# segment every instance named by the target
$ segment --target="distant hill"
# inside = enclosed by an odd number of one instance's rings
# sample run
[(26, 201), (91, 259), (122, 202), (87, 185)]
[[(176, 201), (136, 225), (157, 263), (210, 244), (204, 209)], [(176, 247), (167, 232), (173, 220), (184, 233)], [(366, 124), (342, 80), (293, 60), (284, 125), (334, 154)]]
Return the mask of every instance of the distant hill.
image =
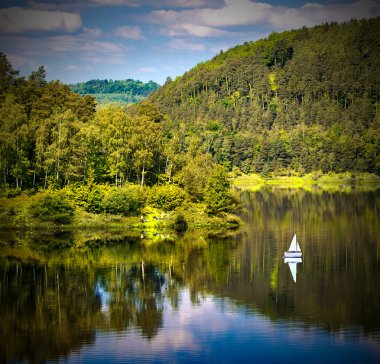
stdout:
[(111, 80), (103, 79), (105, 80), (94, 79), (86, 82), (71, 84), (69, 86), (72, 92), (82, 95), (93, 95), (99, 103), (117, 102), (124, 103), (135, 103), (147, 97), (152, 91), (155, 91), (161, 86), (155, 82), (151, 81), (144, 83), (138, 80), (126, 79), (128, 80)]
[(211, 60), (198, 65), (173, 81), (167, 83), (148, 98), (164, 113), (169, 115), (178, 131), (185, 152), (196, 146), (196, 150), (211, 153), (215, 160), (230, 167), (237, 166), (243, 171), (265, 173), (275, 172), (286, 173), (322, 170), (326, 172), (354, 170), (380, 173), (380, 18), (365, 20), (354, 20), (341, 24), (334, 23), (280, 33), (273, 33), (267, 38), (237, 46), (217, 55)]

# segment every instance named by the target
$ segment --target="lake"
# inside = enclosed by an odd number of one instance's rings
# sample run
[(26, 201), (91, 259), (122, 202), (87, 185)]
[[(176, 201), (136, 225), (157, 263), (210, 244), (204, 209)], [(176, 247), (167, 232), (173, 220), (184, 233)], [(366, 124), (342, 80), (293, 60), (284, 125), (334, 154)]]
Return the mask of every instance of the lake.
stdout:
[[(0, 363), (34, 363), (56, 362), (63, 363), (168, 363), (240, 362), (343, 363), (380, 363), (380, 191), (366, 192), (310, 192), (299, 190), (264, 189), (256, 192), (242, 192), (244, 226), (238, 231), (221, 235), (199, 231), (177, 236), (175, 240), (147, 241), (138, 234), (122, 235), (109, 232), (61, 232), (53, 234), (12, 232), (2, 232), (0, 238)], [(302, 262), (290, 266), (283, 257), (295, 232), (303, 252)]]

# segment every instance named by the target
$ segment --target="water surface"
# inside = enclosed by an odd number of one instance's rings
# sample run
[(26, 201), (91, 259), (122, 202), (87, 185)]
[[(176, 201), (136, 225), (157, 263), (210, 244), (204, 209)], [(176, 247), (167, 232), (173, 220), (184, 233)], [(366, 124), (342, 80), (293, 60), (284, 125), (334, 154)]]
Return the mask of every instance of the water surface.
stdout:
[[(242, 214), (246, 223), (240, 231), (219, 237), (203, 232), (190, 233), (177, 237), (174, 242), (151, 243), (137, 236), (116, 236), (102, 234), (70, 232), (52, 235), (13, 233), (2, 233), (0, 251), (0, 362), (11, 363), (22, 362), (39, 363), (52, 362), (75, 363), (178, 362), (219, 362), (374, 363), (380, 362), (380, 220), (380, 192), (332, 193), (323, 192), (313, 193), (300, 190), (262, 190), (257, 192), (244, 192), (242, 198), (246, 207)], [(303, 252), (302, 263), (297, 264), (296, 282), (283, 257), (295, 232)]]

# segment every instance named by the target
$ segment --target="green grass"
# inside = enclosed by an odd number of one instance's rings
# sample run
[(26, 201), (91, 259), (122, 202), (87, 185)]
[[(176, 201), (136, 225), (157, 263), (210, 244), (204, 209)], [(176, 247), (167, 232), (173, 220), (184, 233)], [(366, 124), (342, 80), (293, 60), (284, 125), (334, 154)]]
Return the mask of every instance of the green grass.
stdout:
[(301, 176), (294, 175), (292, 176), (278, 176), (264, 177), (257, 174), (243, 175), (233, 178), (233, 185), (238, 188), (243, 189), (258, 190), (265, 186), (272, 186), (280, 188), (302, 188), (307, 190), (320, 189), (332, 191), (348, 191), (356, 189), (369, 191), (380, 187), (380, 177), (369, 173), (353, 173), (349, 172), (341, 173), (334, 173), (324, 174), (321, 172), (314, 172)]
[(149, 205), (145, 206), (138, 215), (128, 216), (118, 215), (103, 213), (98, 214), (87, 212), (82, 208), (77, 206), (75, 209), (73, 221), (68, 224), (58, 224), (47, 221), (41, 218), (33, 218), (30, 214), (29, 208), (31, 201), (39, 195), (30, 196), (23, 194), (10, 198), (0, 197), (0, 229), (5, 230), (26, 230), (24, 231), (42, 230), (51, 231), (58, 230), (73, 231), (77, 230), (90, 231), (100, 230), (107, 231), (119, 232), (128, 230), (142, 233), (147, 237), (162, 237), (166, 235), (170, 235), (174, 230), (174, 223), (178, 214), (182, 214), (186, 221), (189, 230), (203, 229), (214, 230), (227, 230), (237, 228), (241, 223), (240, 219), (236, 216), (232, 214), (223, 213), (216, 215), (208, 215), (205, 204), (199, 203), (185, 202), (182, 206), (172, 211), (165, 211)]

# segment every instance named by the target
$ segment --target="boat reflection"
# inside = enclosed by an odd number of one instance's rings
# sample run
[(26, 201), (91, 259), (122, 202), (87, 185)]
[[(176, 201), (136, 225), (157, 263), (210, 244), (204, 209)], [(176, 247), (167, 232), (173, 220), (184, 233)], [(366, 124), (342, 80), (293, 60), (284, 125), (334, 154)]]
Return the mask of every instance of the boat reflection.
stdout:
[(302, 258), (284, 258), (284, 263), (287, 263), (291, 272), (294, 282), (296, 282), (297, 270), (297, 264), (302, 263)]

